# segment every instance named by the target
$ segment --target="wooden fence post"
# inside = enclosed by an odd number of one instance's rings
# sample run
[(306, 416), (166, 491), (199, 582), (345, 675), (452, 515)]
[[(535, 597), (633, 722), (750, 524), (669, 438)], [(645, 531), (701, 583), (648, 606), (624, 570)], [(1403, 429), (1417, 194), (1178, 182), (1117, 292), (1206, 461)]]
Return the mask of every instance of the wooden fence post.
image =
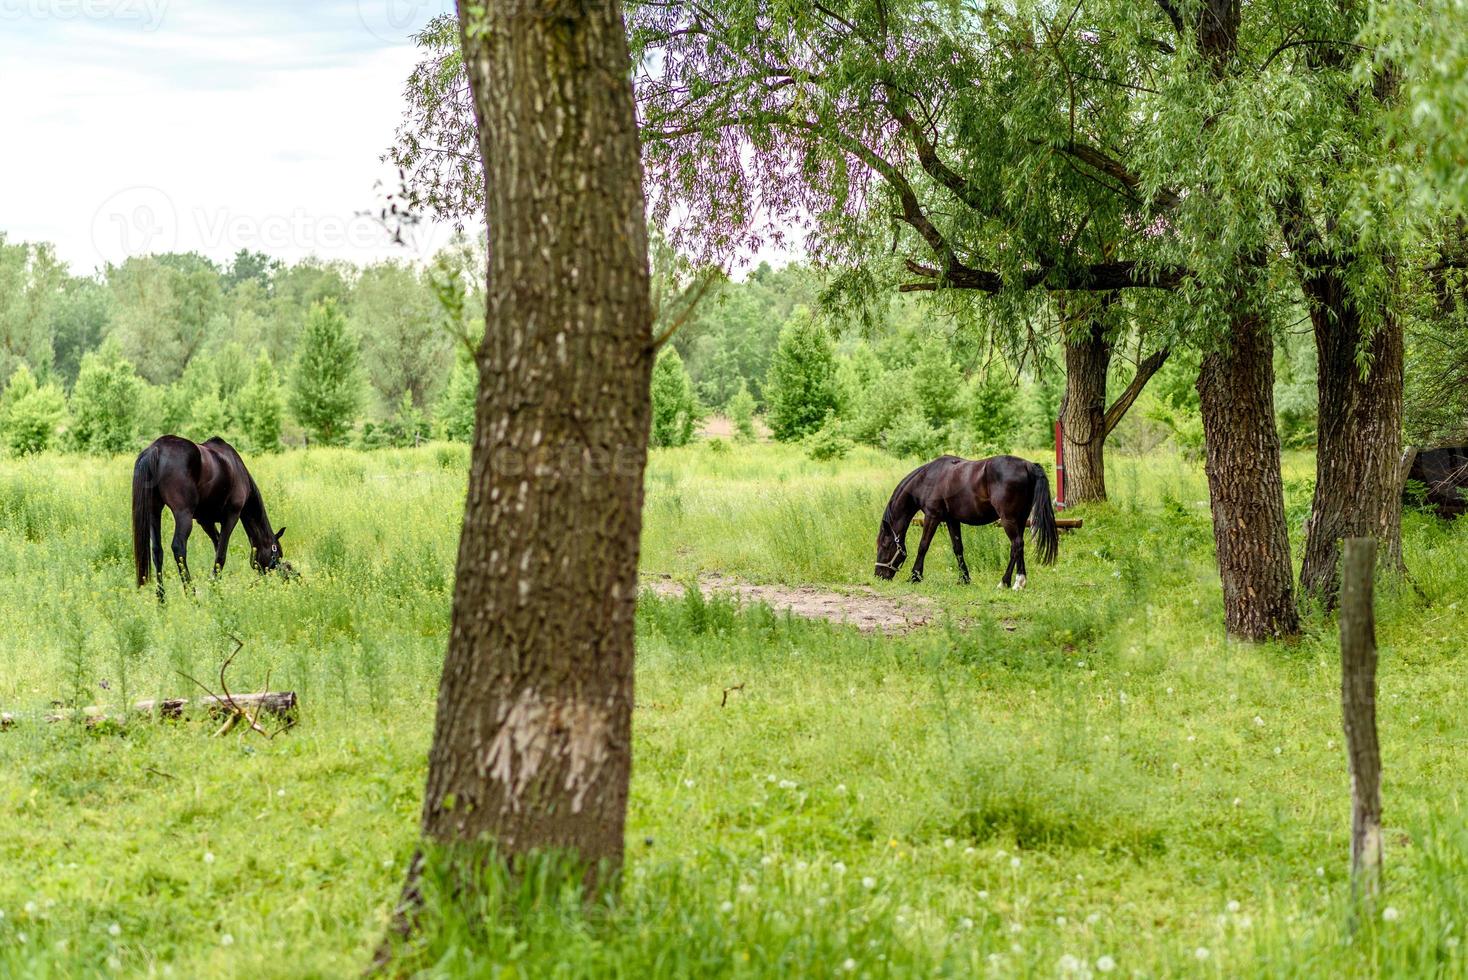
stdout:
[(1374, 573), (1377, 542), (1372, 538), (1348, 538), (1344, 543), (1339, 621), (1342, 676), (1341, 687), (1343, 722), (1352, 786), (1351, 874), (1353, 896), (1370, 901), (1378, 894), (1382, 861), (1380, 784), (1381, 764), (1376, 722), (1376, 675), (1378, 659), (1374, 615)]

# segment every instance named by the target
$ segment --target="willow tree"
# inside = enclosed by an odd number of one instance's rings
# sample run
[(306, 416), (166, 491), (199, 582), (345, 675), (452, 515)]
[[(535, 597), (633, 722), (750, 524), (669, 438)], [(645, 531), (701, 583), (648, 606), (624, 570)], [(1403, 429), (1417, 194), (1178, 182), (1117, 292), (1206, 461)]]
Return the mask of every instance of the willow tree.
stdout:
[[(1100, 444), (1173, 343), (1191, 343), (1205, 352), (1199, 386), (1209, 440), (1209, 475), (1228, 630), (1251, 640), (1289, 634), (1297, 627), (1272, 396), (1271, 283), (1264, 258), (1270, 231), (1249, 214), (1220, 239), (1221, 218), (1235, 218), (1228, 196), (1211, 188), (1209, 172), (1224, 151), (1198, 132), (1201, 114), (1175, 124), (1195, 131), (1185, 146), (1155, 144), (1165, 87), (1190, 112), (1219, 101), (1231, 82), (1236, 34), (1211, 32), (1213, 6), (1176, 19), (1163, 7), (1022, 4), (1006, 13), (880, 0), (789, 6), (748, 0), (691, 5), (637, 3), (630, 10), (647, 77), (640, 79), (645, 146), (655, 205), (686, 218), (693, 234), (717, 248), (759, 241), (762, 220), (808, 216), (825, 255), (871, 265), (894, 250), (908, 290), (990, 294), (992, 321), (1014, 327), (1050, 296), (1067, 312), (1068, 417), (1073, 461), (1101, 468)], [(1107, 408), (1105, 383), (1114, 335), (1107, 318), (1129, 304), (1145, 304), (1164, 326), (1117, 404)], [(1098, 471), (1085, 490), (1099, 497), (1104, 487)]]
[(647, 239), (629, 55), (619, 3), (463, 3), (460, 32), (483, 166), (490, 260), (486, 332), (478, 353), (481, 381), (448, 649), (440, 690), (422, 819), (427, 849), (410, 872), (399, 922), (406, 930), (416, 922), (422, 862), (447, 853), (457, 880), (445, 899), (473, 906), (483, 865), (497, 861), (514, 874), (535, 853), (573, 854), (594, 888), (621, 865), (630, 763), (634, 620), (652, 355)]

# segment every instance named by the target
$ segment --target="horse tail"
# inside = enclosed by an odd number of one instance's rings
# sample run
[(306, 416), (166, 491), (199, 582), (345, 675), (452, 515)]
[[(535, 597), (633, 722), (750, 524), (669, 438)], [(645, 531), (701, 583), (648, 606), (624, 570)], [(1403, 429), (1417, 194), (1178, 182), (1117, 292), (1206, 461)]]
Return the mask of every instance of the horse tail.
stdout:
[(1058, 529), (1050, 495), (1049, 481), (1044, 469), (1037, 464), (1031, 463), (1035, 483), (1034, 488), (1035, 493), (1031, 516), (1033, 531), (1039, 547), (1039, 555), (1043, 564), (1052, 565), (1056, 563), (1058, 552)]
[(136, 578), (138, 587), (147, 583), (150, 573), (150, 549), (151, 521), (156, 510), (157, 480), (155, 453), (151, 447), (139, 455), (135, 464), (132, 488), (132, 517)]

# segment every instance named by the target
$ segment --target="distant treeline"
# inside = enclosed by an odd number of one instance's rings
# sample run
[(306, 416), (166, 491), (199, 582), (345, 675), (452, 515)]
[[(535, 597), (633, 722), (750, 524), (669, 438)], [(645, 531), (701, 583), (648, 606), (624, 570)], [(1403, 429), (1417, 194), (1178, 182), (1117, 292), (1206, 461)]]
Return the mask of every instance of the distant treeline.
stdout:
[[(73, 274), (47, 245), (8, 243), (0, 236), (0, 433), (12, 454), (53, 448), (105, 453), (131, 451), (164, 431), (202, 439), (219, 434), (252, 451), (272, 451), (286, 444), (404, 445), (431, 438), (466, 441), (472, 434), (477, 375), (469, 351), (483, 330), (483, 249), (459, 240), (423, 266), (387, 261), (364, 267), (310, 259), (291, 265), (245, 250), (224, 266), (192, 252), (137, 257), (87, 276)], [(822, 273), (798, 262), (778, 269), (765, 264), (709, 290), (663, 351), (654, 378), (654, 444), (675, 445), (690, 440), (699, 420), (713, 411), (727, 415), (752, 434), (757, 413), (778, 439), (819, 438), (813, 451), (830, 453), (856, 441), (907, 456), (1049, 447), (1065, 384), (1058, 345), (1039, 350), (1017, 367), (926, 300), (879, 296), (858, 315), (831, 303)], [(1190, 452), (1202, 445), (1192, 362), (1176, 355), (1150, 386), (1118, 435), (1123, 449), (1144, 450), (1168, 440)], [(1304, 342), (1279, 347), (1276, 400), (1286, 444), (1313, 442), (1315, 382), (1312, 348)]]

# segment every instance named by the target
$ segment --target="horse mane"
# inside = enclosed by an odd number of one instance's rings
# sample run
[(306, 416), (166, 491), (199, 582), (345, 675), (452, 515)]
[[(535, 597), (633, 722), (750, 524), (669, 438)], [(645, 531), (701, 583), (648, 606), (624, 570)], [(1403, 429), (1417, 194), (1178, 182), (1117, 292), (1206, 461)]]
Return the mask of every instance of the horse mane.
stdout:
[(892, 521), (898, 502), (913, 481), (933, 463), (929, 462), (921, 465), (903, 478), (894, 490), (884, 512), (883, 521), (889, 528), (893, 527)]

